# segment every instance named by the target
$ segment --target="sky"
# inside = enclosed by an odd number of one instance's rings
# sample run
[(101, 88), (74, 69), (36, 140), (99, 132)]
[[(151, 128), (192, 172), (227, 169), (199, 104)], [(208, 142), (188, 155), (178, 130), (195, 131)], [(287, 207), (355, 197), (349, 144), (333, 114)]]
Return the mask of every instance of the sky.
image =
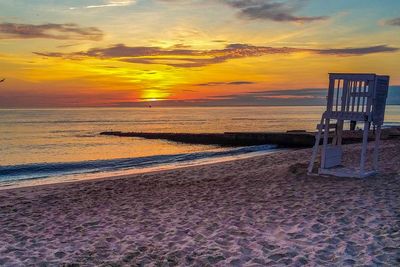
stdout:
[(329, 72), (353, 72), (386, 74), (391, 76), (390, 102), (400, 104), (400, 0), (152, 0), (0, 0), (0, 79), (5, 78), (0, 84), (0, 108), (67, 107), (121, 107), (153, 105), (303, 105), (323, 104), (325, 97)]

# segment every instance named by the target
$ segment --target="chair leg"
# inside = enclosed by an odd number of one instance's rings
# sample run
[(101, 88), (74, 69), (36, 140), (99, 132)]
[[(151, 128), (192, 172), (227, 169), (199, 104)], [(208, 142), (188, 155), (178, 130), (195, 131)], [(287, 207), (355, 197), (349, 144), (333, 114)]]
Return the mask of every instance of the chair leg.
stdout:
[(340, 146), (342, 145), (342, 141), (343, 125), (343, 120), (338, 120), (337, 126), (338, 130), (337, 145)]
[(373, 158), (373, 167), (375, 171), (378, 171), (378, 161), (379, 147), (381, 132), (381, 125), (378, 125), (376, 130), (375, 141), (374, 151)]
[(363, 176), (364, 174), (365, 169), (366, 155), (368, 143), (368, 134), (370, 126), (370, 122), (368, 121), (367, 120), (364, 124), (363, 138), (361, 155), (360, 166), (360, 176)]
[(307, 173), (310, 174), (311, 174), (313, 169), (316, 157), (318, 153), (319, 145), (322, 131), (322, 127), (323, 119), (321, 119), (321, 127), (319, 127), (317, 135), (315, 139), (315, 143), (313, 149), (311, 160), (309, 164)]
[(320, 168), (323, 169), (325, 165), (326, 152), (326, 148), (328, 144), (328, 140), (329, 136), (328, 137), (329, 131), (329, 127), (330, 119), (326, 118), (324, 124), (325, 122), (324, 132), (323, 145), (321, 153), (321, 163)]

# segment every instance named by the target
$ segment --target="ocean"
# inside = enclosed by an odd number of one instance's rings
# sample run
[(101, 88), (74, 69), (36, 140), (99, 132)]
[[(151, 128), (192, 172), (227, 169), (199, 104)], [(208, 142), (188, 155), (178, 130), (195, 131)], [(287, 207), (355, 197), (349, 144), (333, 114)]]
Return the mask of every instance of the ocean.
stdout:
[[(204, 145), (183, 144), (161, 140), (150, 140), (138, 138), (124, 138), (98, 135), (103, 131), (167, 132), (206, 133), (214, 133), (235, 131), (244, 132), (303, 130), (314, 130), (325, 107), (317, 106), (296, 106), (280, 107), (204, 107), (170, 108), (88, 108), (66, 109), (0, 109), (0, 187), (9, 187), (92, 178), (193, 165), (232, 159), (274, 152), (276, 148), (270, 145), (232, 148)], [(400, 106), (388, 106), (385, 120), (387, 125), (400, 125)]]

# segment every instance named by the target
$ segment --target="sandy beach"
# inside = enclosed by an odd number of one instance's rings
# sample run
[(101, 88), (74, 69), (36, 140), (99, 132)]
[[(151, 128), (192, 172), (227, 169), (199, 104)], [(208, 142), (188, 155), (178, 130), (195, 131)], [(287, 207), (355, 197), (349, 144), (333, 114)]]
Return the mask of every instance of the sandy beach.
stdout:
[[(310, 149), (285, 152), (234, 161), (120, 178), (89, 181), (4, 190), (0, 191), (0, 266), (226, 266), (400, 266), (400, 140), (383, 141), (380, 160), (381, 174), (364, 179), (306, 176), (306, 168), (310, 155)], [(345, 162), (351, 162), (358, 158), (359, 145), (346, 145)]]

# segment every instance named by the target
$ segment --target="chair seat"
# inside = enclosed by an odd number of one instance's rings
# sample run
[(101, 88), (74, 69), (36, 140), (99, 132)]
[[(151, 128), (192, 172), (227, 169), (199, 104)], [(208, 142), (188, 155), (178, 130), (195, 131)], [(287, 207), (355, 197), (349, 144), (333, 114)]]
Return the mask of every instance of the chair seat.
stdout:
[(363, 121), (369, 121), (369, 117), (367, 113), (365, 112), (346, 112), (336, 111), (332, 111), (330, 112), (325, 112), (324, 114), (324, 118), (331, 119), (344, 120)]

